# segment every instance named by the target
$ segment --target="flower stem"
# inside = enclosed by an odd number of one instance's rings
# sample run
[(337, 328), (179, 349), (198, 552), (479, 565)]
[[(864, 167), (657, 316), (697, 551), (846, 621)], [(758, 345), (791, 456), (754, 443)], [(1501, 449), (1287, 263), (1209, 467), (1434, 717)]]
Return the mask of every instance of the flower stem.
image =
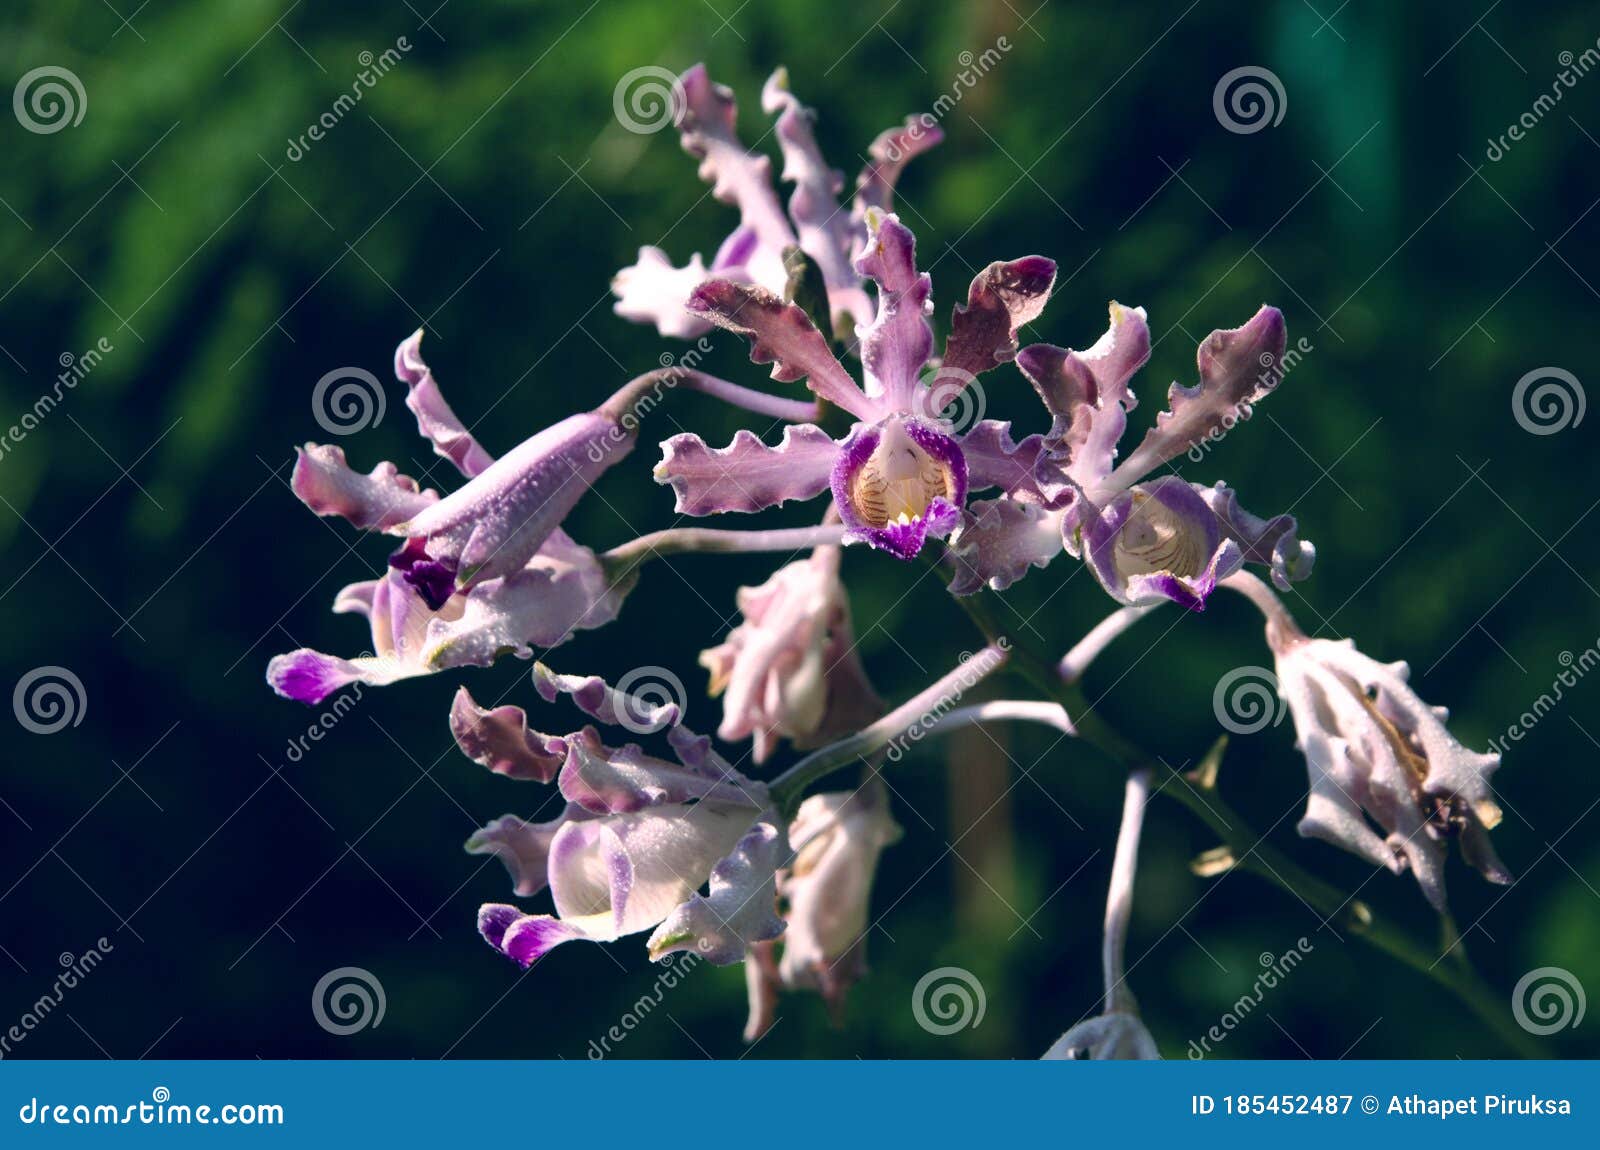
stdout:
[(673, 528), (646, 534), (603, 553), (601, 559), (609, 571), (623, 572), (652, 559), (683, 553), (789, 552), (838, 543), (846, 529), (838, 524), (812, 527), (750, 531), (703, 528)]
[[(1513, 1021), (1501, 998), (1465, 960), (1445, 961), (1366, 905), (1304, 869), (1249, 828), (1242, 816), (1222, 799), (1212, 779), (1183, 777), (1157, 790), (1183, 804), (1223, 840), (1236, 868), (1253, 873), (1294, 895), (1323, 919), (1324, 924), (1354, 935), (1439, 984), (1456, 996), (1477, 1018), (1523, 1058), (1549, 1057), (1545, 1047)], [(1164, 776), (1177, 773), (1137, 746), (1091, 710), (1077, 685), (1062, 682), (1055, 659), (1024, 641), (1012, 640), (1012, 669), (1065, 709), (1078, 735), (1128, 771), (1150, 769)], [(983, 594), (955, 598), (986, 637), (1002, 635)]]

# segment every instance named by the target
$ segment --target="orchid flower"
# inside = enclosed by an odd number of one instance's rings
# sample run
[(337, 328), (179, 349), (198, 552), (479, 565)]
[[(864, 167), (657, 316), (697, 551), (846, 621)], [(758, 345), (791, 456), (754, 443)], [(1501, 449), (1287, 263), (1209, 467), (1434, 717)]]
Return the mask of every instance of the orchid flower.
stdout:
[(1136, 400), (1127, 383), (1149, 357), (1150, 338), (1144, 310), (1111, 303), (1109, 330), (1083, 353), (1040, 343), (1024, 349), (1015, 358), (1054, 418), (1033, 472), (1042, 499), (1006, 498), (973, 504), (952, 547), (956, 593), (971, 593), (986, 584), (999, 590), (1062, 552), (1083, 556), (1104, 589), (1122, 604), (1145, 604), (1167, 599), (1199, 611), (1218, 582), (1247, 562), (1268, 566), (1274, 583), (1283, 589), (1312, 572), (1315, 549), (1298, 538), (1295, 520), (1286, 514), (1265, 521), (1245, 511), (1224, 482), (1208, 488), (1170, 473), (1147, 479), (1150, 472), (1244, 418), (1279, 381), (1272, 368), (1282, 360), (1286, 336), (1281, 312), (1265, 305), (1242, 328), (1214, 331), (1198, 349), (1198, 385), (1170, 387), (1167, 408), (1129, 457), (1117, 464), (1117, 445)]
[(778, 114), (776, 129), (784, 160), (783, 179), (794, 184), (787, 219), (772, 184), (769, 158), (746, 150), (738, 137), (733, 90), (711, 81), (703, 64), (697, 64), (679, 77), (676, 121), (684, 150), (700, 161), (699, 174), (718, 200), (739, 207), (740, 225), (722, 242), (708, 270), (697, 252), (685, 267), (674, 267), (665, 252), (654, 246), (641, 247), (636, 264), (619, 270), (612, 282), (616, 314), (631, 320), (654, 323), (662, 336), (694, 338), (711, 327), (704, 317), (684, 308), (693, 290), (710, 276), (747, 283), (781, 295), (788, 280), (784, 252), (797, 245), (820, 270), (828, 298), (831, 323), (868, 325), (874, 308), (851, 261), (866, 241), (868, 210), (891, 210), (895, 186), (906, 161), (942, 140), (942, 131), (913, 119), (880, 134), (869, 149), (870, 162), (858, 177), (853, 205), (848, 212), (838, 204), (843, 175), (827, 166), (815, 142), (812, 113), (789, 90), (786, 70), (779, 68), (766, 82), (761, 99), (765, 112)]
[(727, 279), (711, 279), (693, 291), (688, 309), (751, 340), (753, 362), (773, 364), (772, 378), (787, 382), (804, 378), (816, 396), (853, 414), (857, 421), (841, 442), (809, 422), (788, 425), (778, 446), (769, 447), (745, 430), (726, 448), (711, 450), (697, 434), (678, 434), (665, 441), (655, 478), (674, 487), (678, 512), (698, 516), (734, 511), (754, 512), (795, 499), (810, 499), (829, 489), (846, 529), (845, 542), (862, 542), (909, 561), (929, 537), (942, 538), (957, 526), (968, 491), (998, 486), (1008, 495), (1033, 489), (1032, 467), (1042, 441), (1032, 436), (1020, 446), (1011, 441), (1009, 424), (984, 419), (961, 434), (940, 415), (979, 374), (1016, 356), (1017, 330), (1040, 315), (1054, 282), (1055, 264), (1039, 256), (990, 265), (972, 281), (966, 307), (957, 307), (942, 361), (922, 380), (932, 349), (930, 278), (915, 269), (913, 235), (895, 216), (870, 211), (868, 246), (855, 265), (878, 284), (878, 308), (872, 325), (858, 329), (865, 388), (858, 387), (801, 307), (763, 288)]
[(1268, 642), (1274, 654), (1278, 694), (1294, 719), (1298, 747), (1306, 758), (1310, 781), (1306, 812), (1297, 827), (1302, 836), (1319, 838), (1400, 875), (1410, 869), (1428, 901), (1442, 913), (1446, 910), (1444, 867), (1450, 839), (1458, 840), (1464, 859), (1491, 882), (1506, 885), (1512, 880), (1487, 835), (1503, 818), (1489, 779), (1500, 765), (1500, 754), (1470, 752), (1445, 726), (1449, 710), (1425, 704), (1410, 686), (1406, 662), (1381, 663), (1360, 652), (1351, 641), (1308, 638), (1281, 602), (1252, 575), (1231, 578), (1227, 586), (1249, 596), (1264, 612)]
[(497, 461), (479, 445), (449, 407), (420, 354), (421, 330), (399, 345), (395, 360), (396, 376), (408, 385), (407, 405), (416, 415), (420, 432), (470, 480), (447, 498), (423, 488), (386, 461), (364, 476), (348, 466), (342, 448), (309, 444), (299, 451), (290, 487), (318, 515), (342, 517), (358, 528), (406, 536), (383, 578), (352, 584), (337, 594), (333, 610), (367, 615), (371, 628), (371, 652), (347, 659), (304, 648), (272, 659), (267, 681), (283, 696), (314, 704), (349, 682), (383, 684), (452, 667), (489, 664), (505, 650), (529, 657), (535, 648), (560, 645), (576, 630), (604, 625), (616, 617), (626, 592), (609, 580), (597, 555), (565, 534), (558, 525), (598, 474), (629, 452), (634, 438), (608, 408), (574, 417), (536, 435)]
[(718, 966), (741, 961), (752, 944), (776, 937), (784, 927), (776, 914), (775, 873), (789, 851), (782, 824), (764, 784), (745, 778), (712, 749), (708, 740), (682, 727), (676, 704), (651, 705), (594, 677), (559, 675), (536, 663), (535, 686), (547, 702), (564, 693), (596, 720), (637, 732), (666, 729), (677, 763), (647, 755), (637, 744), (608, 747), (592, 725), (559, 738), (530, 730), (519, 708), (482, 709), (462, 689), (452, 713), (452, 729), (463, 752), (511, 777), (555, 782), (566, 806), (555, 819), (539, 824), (508, 815), (487, 825), (467, 842), (467, 851), (501, 856), (519, 896), (530, 897), (549, 887), (557, 914), (529, 914), (509, 904), (487, 904), (479, 911), (479, 932), (494, 947), (526, 968), (560, 943), (576, 940), (608, 941), (654, 927), (649, 943), (651, 958), (691, 949)]
[(818, 547), (811, 556), (785, 565), (761, 586), (739, 588), (737, 602), (744, 619), (720, 645), (701, 652), (700, 661), (710, 672), (710, 694), (724, 696), (723, 720), (716, 734), (729, 743), (751, 736), (755, 763), (765, 762), (783, 736), (804, 750), (858, 729), (883, 713), (883, 707), (867, 678), (856, 651), (848, 604), (838, 573), (840, 555), (838, 546)]

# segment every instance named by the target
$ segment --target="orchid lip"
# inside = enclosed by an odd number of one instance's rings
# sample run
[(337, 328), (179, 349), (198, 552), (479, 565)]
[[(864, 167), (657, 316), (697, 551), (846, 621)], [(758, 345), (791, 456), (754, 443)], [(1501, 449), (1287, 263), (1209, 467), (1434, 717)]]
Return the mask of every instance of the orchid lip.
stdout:
[(967, 463), (956, 440), (923, 420), (895, 415), (872, 427), (860, 426), (845, 445), (834, 468), (831, 484), (840, 515), (849, 531), (848, 541), (862, 541), (905, 560), (916, 556), (927, 536), (943, 537), (956, 527), (967, 490)]

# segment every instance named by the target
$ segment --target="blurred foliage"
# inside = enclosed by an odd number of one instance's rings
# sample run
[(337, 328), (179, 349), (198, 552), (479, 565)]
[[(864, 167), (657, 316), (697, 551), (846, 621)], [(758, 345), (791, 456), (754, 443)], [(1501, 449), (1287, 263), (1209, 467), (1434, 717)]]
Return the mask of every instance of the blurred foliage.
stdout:
[[(0, 1024), (48, 989), (58, 955), (109, 937), (116, 951), (16, 1055), (579, 1057), (657, 979), (639, 943), (564, 948), (524, 978), (475, 938), (475, 906), (508, 896), (499, 868), (458, 849), (474, 826), (535, 801), (456, 754), (443, 721), (455, 683), (442, 677), (376, 691), (298, 762), (285, 749), (317, 716), (271, 696), (260, 676), (270, 654), (301, 645), (354, 653), (366, 643), (359, 622), (326, 614), (334, 589), (379, 567), (385, 544), (307, 515), (285, 488), (291, 445), (326, 436), (310, 417), (311, 385), (347, 364), (387, 377), (392, 347), (420, 324), (450, 401), (493, 451), (604, 395), (673, 347), (610, 313), (607, 280), (643, 243), (710, 256), (733, 214), (707, 197), (671, 133), (631, 135), (612, 114), (617, 77), (647, 63), (679, 70), (699, 59), (739, 92), (745, 140), (762, 139), (761, 79), (785, 63), (832, 160), (852, 174), (874, 133), (953, 90), (965, 53), (1010, 46), (945, 119), (946, 144), (910, 167), (899, 204), (934, 278), (940, 326), (978, 267), (1036, 250), (1060, 261), (1058, 295), (1030, 337), (1082, 347), (1102, 330), (1107, 299), (1147, 306), (1158, 340), (1133, 421), (1153, 419), (1167, 379), (1190, 379), (1194, 344), (1272, 300), (1314, 347), (1271, 401), (1187, 474), (1234, 484), (1258, 513), (1293, 509), (1321, 557), (1293, 604), (1305, 623), (1413, 665), (1416, 684), (1476, 747), (1502, 732), (1600, 632), (1591, 487), (1595, 421), (1541, 438), (1512, 421), (1509, 394), (1524, 372), (1556, 364), (1595, 384), (1600, 80), (1587, 78), (1497, 164), (1484, 151), (1600, 32), (1589, 5), (1505, 5), (1482, 20), (1459, 4), (988, 2), (933, 4), (623, 0), (339, 3), (22, 0), (1, 16), (0, 59), (8, 86), (41, 63), (71, 68), (88, 93), (81, 124), (41, 136), (0, 121), (0, 425), (50, 390), (61, 358), (107, 340), (114, 349), (0, 465), (7, 685), (41, 663), (71, 667), (88, 690), (84, 722), (50, 738), (13, 730), (0, 775)], [(1099, 922), (1121, 787), (1105, 762), (1051, 733), (1020, 729), (984, 743), (925, 744), (890, 776), (906, 839), (887, 854), (876, 888), (872, 967), (839, 1031), (812, 997), (792, 996), (755, 1056), (1034, 1056), (1097, 1002)], [(1504, 1053), (1435, 985), (1328, 931), (1296, 900), (1247, 876), (1192, 878), (1187, 860), (1213, 843), (1175, 804), (1156, 804), (1147, 829), (1130, 947), (1131, 983), (1167, 1056), (1178, 1057), (1251, 985), (1259, 961), (1308, 937), (1315, 952), (1217, 1052), (1222, 1057), (1494, 1056)], [(1521, 881), (1502, 891), (1453, 865), (1452, 890), (1473, 956), (1504, 994), (1528, 968), (1561, 965), (1600, 991), (1595, 683), (1585, 681), (1506, 758), (1499, 849)], [(1266, 660), (1249, 607), (1224, 600), (1201, 617), (1152, 620), (1112, 650), (1090, 680), (1109, 714), (1176, 765), (1197, 757), (1216, 734), (1210, 692), (1227, 669)], [(563, 671), (665, 664), (691, 685), (690, 722), (716, 725), (694, 655), (728, 627), (735, 586), (762, 579), (772, 561), (689, 557), (650, 568), (620, 622), (553, 653)], [(845, 563), (868, 668), (887, 697), (904, 699), (978, 639), (925, 569), (852, 550)], [(1234, 742), (1220, 785), (1253, 825), (1310, 867), (1430, 936), (1435, 929), (1416, 887), (1292, 833), (1306, 779), (1286, 724)], [(740, 972), (701, 968), (615, 1051), (624, 1057), (740, 1054)], [(648, 445), (606, 477), (568, 525), (580, 540), (605, 547), (673, 521)], [(1061, 650), (1108, 609), (1106, 597), (1064, 558), (1006, 594), (1006, 620)], [(945, 1039), (923, 1034), (908, 1007), (917, 978), (941, 964), (971, 968), (987, 990), (983, 1025)], [(339, 1039), (316, 1027), (306, 999), (325, 970), (368, 967), (388, 993), (382, 1027)], [(1224, 131), (1210, 104), (1218, 76), (1245, 63), (1270, 67), (1288, 93), (1283, 123), (1250, 135)], [(363, 470), (382, 458), (448, 486), (390, 385), (388, 418), (343, 445)], [(375, 56), (405, 37), (410, 50), (320, 142), (292, 147)], [(990, 376), (989, 413), (1041, 428), (1032, 393), (1011, 371)], [(663, 418), (723, 441), (745, 418), (686, 395)], [(530, 695), (514, 663), (478, 674), (482, 697)], [(758, 384), (739, 346), (720, 338), (707, 369)], [(969, 775), (1004, 800), (976, 829)], [(1556, 1050), (1595, 1053), (1592, 1026), (1555, 1037)], [(763, 521), (803, 523), (816, 508), (789, 508)]]

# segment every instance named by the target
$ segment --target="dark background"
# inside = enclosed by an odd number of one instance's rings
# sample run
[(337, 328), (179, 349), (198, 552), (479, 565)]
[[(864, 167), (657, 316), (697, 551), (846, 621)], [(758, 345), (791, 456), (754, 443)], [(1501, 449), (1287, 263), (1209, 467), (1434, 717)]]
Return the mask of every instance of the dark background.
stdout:
[[(1028, 336), (1080, 347), (1103, 331), (1107, 299), (1147, 306), (1157, 341), (1131, 435), (1153, 418), (1168, 379), (1190, 380), (1197, 340), (1271, 300), (1315, 347), (1253, 420), (1185, 474), (1234, 484), (1257, 513), (1292, 509), (1321, 554), (1295, 610), (1381, 659), (1409, 658), (1423, 697), (1450, 706), (1469, 746), (1499, 735), (1598, 634), (1593, 418), (1542, 437), (1512, 419), (1511, 388), (1528, 371), (1560, 366), (1592, 386), (1600, 261), (1600, 78), (1590, 75), (1497, 163), (1484, 152), (1600, 33), (1591, 5), (1446, 3), (863, 3), (618, 0), (347, 3), (59, 1), (8, 5), (0, 30), (5, 89), (42, 63), (71, 68), (89, 96), (82, 124), (39, 136), (0, 115), (0, 424), (18, 419), (53, 382), (60, 357), (107, 339), (115, 348), (39, 427), (0, 458), (4, 689), (41, 664), (69, 667), (86, 688), (82, 724), (45, 737), (14, 727), (0, 741), (0, 1027), (50, 989), (60, 955), (109, 939), (115, 950), (10, 1056), (579, 1057), (657, 978), (638, 937), (604, 948), (564, 946), (526, 978), (475, 937), (475, 907), (510, 895), (499, 865), (459, 850), (477, 824), (542, 799), (462, 759), (444, 723), (458, 675), (375, 689), (298, 763), (286, 751), (318, 713), (274, 697), (261, 680), (269, 656), (302, 645), (351, 654), (368, 645), (361, 621), (327, 614), (334, 590), (379, 568), (388, 543), (310, 516), (285, 486), (295, 443), (331, 439), (311, 418), (310, 388), (328, 370), (357, 364), (390, 381), (384, 423), (340, 443), (363, 470), (383, 458), (447, 488), (458, 480), (415, 435), (388, 366), (395, 344), (419, 325), (449, 400), (493, 452), (597, 400), (677, 346), (611, 314), (608, 279), (644, 243), (709, 257), (734, 214), (706, 197), (673, 133), (630, 135), (612, 115), (613, 87), (630, 68), (704, 61), (738, 91), (745, 142), (763, 139), (759, 83), (785, 63), (832, 161), (853, 176), (874, 133), (952, 90), (965, 52), (1012, 46), (944, 121), (946, 144), (910, 167), (899, 204), (934, 278), (939, 325), (983, 264), (1038, 251), (1061, 263), (1057, 296)], [(886, 854), (874, 895), (873, 972), (836, 1031), (815, 997), (791, 996), (755, 1056), (1032, 1057), (1097, 1004), (1099, 922), (1121, 794), (1116, 771), (1088, 750), (1033, 728), (926, 744), (889, 774), (906, 839)], [(1252, 984), (1259, 962), (1307, 935), (1315, 951), (1217, 1051), (1220, 1057), (1493, 1057), (1507, 1052), (1434, 983), (1324, 929), (1297, 900), (1244, 874), (1200, 881), (1186, 863), (1214, 841), (1175, 803), (1151, 807), (1130, 942), (1131, 984), (1167, 1057), (1178, 1057)], [(1450, 888), (1473, 955), (1500, 996), (1532, 967), (1560, 966), (1600, 989), (1597, 683), (1585, 681), (1505, 759), (1498, 848), (1520, 881), (1502, 891), (1452, 863)], [(1222, 598), (1203, 616), (1145, 624), (1112, 650), (1089, 680), (1109, 715), (1175, 764), (1197, 758), (1217, 733), (1210, 692), (1226, 670), (1267, 659), (1248, 605)], [(619, 622), (551, 654), (556, 669), (607, 673), (661, 663), (689, 684), (691, 725), (716, 726), (695, 656), (732, 623), (733, 591), (776, 565), (691, 556), (650, 567)], [(926, 569), (853, 549), (845, 561), (868, 670), (887, 698), (907, 698), (977, 639)], [(1433, 941), (1436, 925), (1414, 884), (1293, 834), (1306, 782), (1287, 724), (1234, 742), (1220, 781), (1226, 797), (1298, 860)], [(616, 1050), (620, 1056), (738, 1056), (744, 1008), (740, 971), (700, 968)], [(568, 528), (598, 548), (675, 521), (648, 441), (579, 507)], [(1065, 558), (1014, 588), (1000, 614), (1061, 650), (1111, 605)], [(944, 1039), (922, 1033), (908, 1006), (917, 978), (943, 964), (971, 969), (987, 990), (983, 1024)], [(320, 975), (347, 964), (371, 970), (387, 992), (383, 1024), (343, 1038), (318, 1028), (308, 1001)], [(1213, 85), (1241, 64), (1271, 68), (1288, 94), (1283, 122), (1250, 135), (1226, 132), (1212, 112)], [(326, 138), (293, 163), (285, 150), (356, 78), (359, 52), (380, 53), (402, 35), (413, 49)], [(747, 420), (700, 397), (679, 396), (664, 417), (722, 442)], [(990, 413), (1042, 430), (1041, 412), (1019, 375), (989, 376)], [(522, 662), (467, 675), (477, 697), (534, 701)], [(707, 367), (753, 385), (764, 376), (724, 337)], [(1555, 1052), (1595, 1053), (1593, 1020), (1552, 1040)], [(768, 515), (769, 523), (806, 523), (821, 504)]]

